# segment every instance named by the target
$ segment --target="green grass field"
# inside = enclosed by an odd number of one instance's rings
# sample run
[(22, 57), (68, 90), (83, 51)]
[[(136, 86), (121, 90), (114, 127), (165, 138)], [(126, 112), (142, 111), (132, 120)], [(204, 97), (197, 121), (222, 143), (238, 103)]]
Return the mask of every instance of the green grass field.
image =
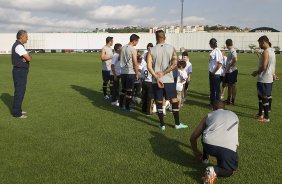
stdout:
[[(103, 100), (101, 88), (101, 64), (97, 54), (34, 54), (30, 69), (26, 95), (24, 100), (23, 109), (28, 112), (28, 119), (16, 119), (11, 116), (10, 110), (13, 99), (13, 93), (12, 68), (9, 55), (0, 55), (0, 117), (0, 183), (25, 183), (29, 184), (50, 183), (144, 183), (152, 184), (175, 183), (202, 183), (201, 178), (206, 166), (196, 160), (193, 156), (189, 141), (190, 135), (203, 116), (210, 112), (208, 96), (209, 91), (207, 65), (208, 53), (191, 53), (190, 58), (193, 65), (193, 75), (187, 102), (181, 110), (180, 115), (181, 120), (189, 125), (189, 129), (177, 130), (173, 128), (174, 123), (172, 114), (168, 114), (164, 121), (168, 124), (166, 131), (162, 133), (158, 128), (158, 116), (146, 117), (137, 111), (132, 113), (123, 112), (111, 106), (109, 101)], [(238, 172), (234, 176), (225, 179), (219, 178), (216, 183), (281, 183), (281, 172), (282, 160), (281, 156), (282, 144), (281, 133), (282, 129), (281, 124), (282, 96), (278, 95), (282, 88), (281, 81), (275, 82), (273, 88), (273, 110), (270, 114), (271, 123), (259, 124), (254, 117), (257, 111), (256, 78), (251, 77), (250, 73), (257, 68), (257, 58), (255, 54), (239, 54), (239, 65), (237, 105), (233, 107), (226, 107), (238, 114), (240, 120), (239, 133), (240, 144), (238, 151), (240, 159)], [(282, 74), (281, 56), (277, 55), (277, 73)]]

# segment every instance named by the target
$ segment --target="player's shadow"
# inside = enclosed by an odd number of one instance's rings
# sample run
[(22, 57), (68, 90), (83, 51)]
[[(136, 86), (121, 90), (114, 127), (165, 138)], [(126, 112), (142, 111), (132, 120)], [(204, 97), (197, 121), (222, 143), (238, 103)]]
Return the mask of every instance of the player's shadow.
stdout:
[(11, 94), (6, 93), (2, 93), (0, 97), (1, 99), (7, 107), (9, 110), (11, 114), (12, 111), (12, 106), (13, 100), (13, 96), (9, 95)]
[(91, 102), (92, 104), (100, 109), (104, 109), (105, 110), (114, 112), (119, 114), (123, 116), (129, 117), (135, 120), (146, 124), (150, 126), (158, 127), (158, 122), (157, 120), (150, 117), (148, 117), (144, 115), (139, 112), (126, 112), (121, 110), (117, 107), (111, 105), (110, 102), (105, 100), (102, 93), (85, 87), (75, 85), (71, 85), (71, 88), (78, 92), (83, 96), (87, 97)]
[(191, 147), (187, 144), (185, 144), (181, 142), (167, 137), (163, 134), (159, 132), (150, 131), (150, 132), (152, 136), (149, 140), (150, 144), (151, 144), (153, 153), (159, 157), (165, 160), (191, 169), (193, 171), (185, 171), (184, 174), (189, 175), (189, 177), (193, 178), (194, 181), (198, 183), (202, 183), (202, 179), (201, 178), (205, 169), (206, 166), (199, 162), (196, 158), (185, 151), (184, 150), (188, 148), (191, 149)]
[[(187, 97), (187, 101), (184, 103), (186, 103), (190, 106), (198, 106), (204, 108), (210, 109), (209, 102), (209, 98), (207, 94), (201, 93), (191, 90), (189, 90), (188, 93)], [(201, 102), (204, 100), (206, 102)]]

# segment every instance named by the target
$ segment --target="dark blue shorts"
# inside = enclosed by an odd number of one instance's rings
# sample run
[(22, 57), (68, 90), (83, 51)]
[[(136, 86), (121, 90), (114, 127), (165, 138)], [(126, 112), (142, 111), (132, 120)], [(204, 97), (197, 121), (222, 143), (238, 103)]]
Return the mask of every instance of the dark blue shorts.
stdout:
[(238, 70), (236, 70), (231, 73), (226, 73), (225, 78), (225, 83), (230, 84), (235, 84), (237, 81)]
[(123, 74), (119, 75), (121, 76), (121, 83), (122, 89), (127, 90), (132, 90), (133, 92), (134, 84), (134, 83), (136, 79), (136, 75), (134, 74)]
[(203, 148), (205, 153), (209, 155), (213, 156), (217, 158), (217, 166), (224, 169), (234, 171), (238, 168), (238, 159), (239, 161), (238, 155), (237, 153), (229, 149), (204, 143), (203, 144)]
[(102, 75), (103, 81), (109, 81), (110, 79), (110, 71), (102, 71)]
[(257, 89), (258, 95), (262, 96), (260, 97), (271, 96), (272, 90), (272, 83), (265, 83), (257, 82)]
[(164, 96), (168, 101), (168, 99), (177, 98), (176, 87), (174, 83), (164, 83), (164, 88), (159, 88), (157, 84), (152, 84), (153, 94), (154, 92), (154, 97), (156, 101), (159, 101), (163, 99)]

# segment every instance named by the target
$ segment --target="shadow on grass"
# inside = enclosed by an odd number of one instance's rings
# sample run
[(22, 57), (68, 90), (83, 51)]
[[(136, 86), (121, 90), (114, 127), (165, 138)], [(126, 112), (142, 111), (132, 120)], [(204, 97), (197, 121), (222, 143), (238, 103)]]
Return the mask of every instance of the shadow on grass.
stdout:
[(78, 92), (82, 95), (86, 97), (90, 100), (93, 105), (101, 109), (114, 112), (122, 116), (125, 116), (131, 118), (135, 120), (154, 127), (158, 127), (158, 121), (152, 118), (148, 117), (144, 115), (139, 112), (129, 112), (123, 111), (118, 109), (118, 107), (111, 106), (110, 102), (105, 100), (102, 93), (85, 87), (75, 85), (71, 85), (71, 88)]
[(192, 171), (187, 171), (183, 173), (190, 176), (189, 177), (193, 178), (194, 181), (198, 183), (202, 183), (202, 177), (205, 169), (205, 165), (204, 165), (200, 162), (193, 156), (184, 151), (181, 147), (185, 147), (190, 149), (192, 148), (188, 145), (183, 143), (176, 140), (171, 139), (167, 137), (163, 134), (159, 132), (150, 131), (153, 137), (152, 136), (149, 140), (150, 144), (151, 144), (153, 153), (160, 157), (161, 158), (168, 161), (182, 166), (187, 167), (192, 169)]
[(7, 107), (7, 109), (8, 107), (10, 114), (12, 110), (13, 96), (9, 95), (11, 94), (6, 93), (2, 93), (0, 99), (1, 97), (1, 99)]

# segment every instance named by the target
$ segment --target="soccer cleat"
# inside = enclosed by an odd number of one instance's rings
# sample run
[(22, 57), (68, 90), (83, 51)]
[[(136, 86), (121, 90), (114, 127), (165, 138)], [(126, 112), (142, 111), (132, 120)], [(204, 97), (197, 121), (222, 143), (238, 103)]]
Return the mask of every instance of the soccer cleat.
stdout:
[(263, 117), (262, 117), (258, 119), (258, 122), (262, 122), (262, 123), (266, 122), (270, 122), (270, 119), (269, 118), (267, 119)]
[(216, 178), (216, 174), (213, 167), (211, 166), (210, 166), (206, 168), (204, 179), (204, 184), (214, 184), (214, 182)]
[(105, 99), (107, 100), (111, 98), (107, 95), (105, 95), (104, 98)]
[(18, 117), (15, 117), (21, 119), (26, 119), (28, 117), (26, 115), (22, 115)]
[(255, 117), (256, 118), (263, 118), (263, 115), (256, 114)]
[(28, 113), (24, 111), (23, 112), (22, 110), (22, 115), (24, 115)]
[(188, 126), (182, 123), (178, 124), (180, 125), (175, 125), (175, 129), (181, 129), (188, 128)]
[(116, 101), (111, 103), (111, 105), (115, 106), (119, 106), (119, 104), (118, 100)]
[(160, 125), (159, 127), (163, 132), (165, 130), (165, 126), (164, 125)]

